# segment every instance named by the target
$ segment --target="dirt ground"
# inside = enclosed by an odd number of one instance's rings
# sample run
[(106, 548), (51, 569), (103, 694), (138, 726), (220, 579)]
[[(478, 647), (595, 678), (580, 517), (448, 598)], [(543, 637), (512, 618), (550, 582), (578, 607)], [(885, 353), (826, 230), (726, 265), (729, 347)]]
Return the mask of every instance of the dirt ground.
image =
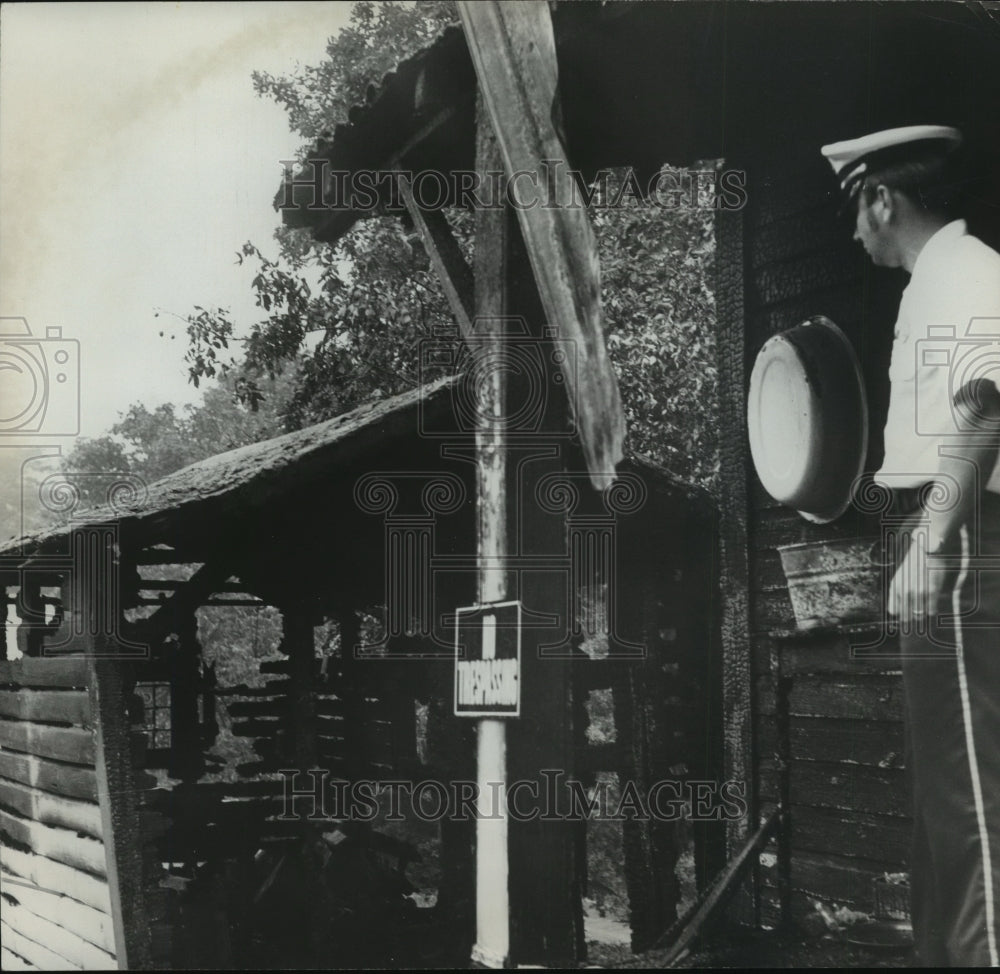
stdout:
[[(831, 968), (894, 968), (911, 966), (908, 952), (866, 949), (849, 944), (845, 937), (836, 935), (819, 938), (765, 931), (746, 931), (729, 934), (723, 939), (698, 946), (673, 966), (679, 969)], [(662, 969), (667, 951), (652, 951), (636, 956), (624, 945), (589, 943), (587, 964), (598, 967), (639, 969)]]

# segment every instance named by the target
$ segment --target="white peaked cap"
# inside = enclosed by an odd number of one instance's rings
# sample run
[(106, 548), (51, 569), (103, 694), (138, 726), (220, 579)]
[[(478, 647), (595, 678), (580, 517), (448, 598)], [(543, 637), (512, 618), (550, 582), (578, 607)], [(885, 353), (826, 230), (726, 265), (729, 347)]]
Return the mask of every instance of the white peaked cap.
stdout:
[(830, 163), (834, 171), (840, 179), (842, 190), (847, 191), (850, 183), (856, 180), (868, 170), (867, 161), (872, 155), (910, 143), (937, 140), (950, 143), (956, 146), (962, 142), (962, 133), (954, 127), (935, 125), (914, 125), (884, 130), (854, 139), (829, 144), (821, 147), (821, 153)]

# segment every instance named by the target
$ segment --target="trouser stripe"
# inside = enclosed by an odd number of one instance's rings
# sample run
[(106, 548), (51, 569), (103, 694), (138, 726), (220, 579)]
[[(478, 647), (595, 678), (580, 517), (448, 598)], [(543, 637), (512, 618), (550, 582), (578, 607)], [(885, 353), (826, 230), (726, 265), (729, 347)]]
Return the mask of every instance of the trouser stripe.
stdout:
[(964, 525), (961, 529), (962, 561), (961, 569), (952, 594), (952, 607), (955, 620), (956, 655), (967, 752), (980, 839), (983, 871), (987, 938), (991, 966), (999, 966), (995, 921), (993, 879), (990, 849), (982, 787), (976, 750), (964, 653), (964, 645), (961, 621), (961, 592), (968, 576), (969, 558), (969, 538), (967, 529)]

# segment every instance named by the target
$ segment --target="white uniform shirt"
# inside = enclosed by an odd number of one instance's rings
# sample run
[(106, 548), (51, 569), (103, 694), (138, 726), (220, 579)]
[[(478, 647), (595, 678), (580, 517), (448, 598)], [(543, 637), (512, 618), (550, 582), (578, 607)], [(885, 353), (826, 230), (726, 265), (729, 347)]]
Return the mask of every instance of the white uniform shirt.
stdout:
[[(977, 431), (975, 418), (953, 408), (954, 397), (964, 385), (975, 378), (992, 379), (1000, 389), (1000, 255), (968, 232), (965, 220), (956, 220), (944, 226), (928, 240), (915, 262), (909, 284), (902, 294), (890, 364), (890, 400), (885, 430), (885, 459), (875, 479), (889, 487), (912, 488), (933, 479), (940, 466), (939, 448), (963, 442), (963, 432)], [(987, 488), (1000, 493), (1000, 462), (987, 483)]]

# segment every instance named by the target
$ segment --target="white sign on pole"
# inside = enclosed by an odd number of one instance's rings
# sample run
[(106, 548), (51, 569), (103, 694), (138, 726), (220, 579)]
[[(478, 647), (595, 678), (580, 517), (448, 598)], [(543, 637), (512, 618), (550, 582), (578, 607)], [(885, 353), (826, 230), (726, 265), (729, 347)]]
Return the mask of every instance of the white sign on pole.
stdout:
[(455, 647), (455, 715), (473, 717), (517, 717), (520, 713), (520, 674), (522, 607), (519, 600), (460, 608), (456, 610)]

